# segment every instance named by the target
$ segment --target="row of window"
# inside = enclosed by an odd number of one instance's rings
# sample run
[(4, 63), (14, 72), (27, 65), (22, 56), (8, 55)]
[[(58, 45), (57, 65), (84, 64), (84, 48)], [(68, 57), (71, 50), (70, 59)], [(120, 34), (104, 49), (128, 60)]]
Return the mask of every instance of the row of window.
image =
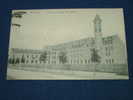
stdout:
[[(88, 64), (92, 62), (89, 60), (70, 60), (72, 61), (68, 63), (71, 64)], [(29, 63), (33, 64), (31, 63), (36, 63), (36, 64), (40, 63), (44, 63), (44, 62), (36, 60), (30, 60), (32, 61), (27, 60), (24, 62), (28, 64)], [(56, 61), (49, 61), (46, 63), (51, 64), (56, 64)], [(61, 62), (58, 63), (61, 64)]]
[(113, 47), (111, 46), (107, 46), (109, 47), (105, 47), (105, 52), (106, 56), (110, 56), (111, 54), (112, 49), (113, 51)]
[(90, 64), (91, 62), (92, 61), (86, 59), (84, 60), (71, 60), (70, 64)]
[(29, 61), (28, 59), (25, 63), (28, 63), (26, 64), (31, 63), (31, 64), (34, 63), (38, 64), (41, 63), (39, 64), (44, 63), (43, 61), (33, 60)]
[[(85, 59), (86, 60), (71, 60), (67, 63), (72, 64), (88, 64), (93, 63), (89, 60)], [(23, 62), (28, 64), (29, 63), (33, 64), (31, 63), (34, 63), (38, 64), (41, 63), (39, 64), (44, 63), (46, 62), (35, 60), (33, 60), (29, 61), (31, 60), (27, 60)], [(114, 63), (114, 59), (106, 59), (106, 64), (113, 64)], [(49, 61), (46, 63), (51, 64), (56, 64), (56, 61)], [(62, 62), (58, 63), (61, 64), (61, 63)]]
[(114, 59), (106, 59), (106, 64), (113, 64), (114, 63)]
[(104, 38), (103, 43), (104, 45), (109, 44), (113, 44), (113, 38), (111, 37), (109, 37), (105, 39)]
[(23, 54), (23, 57), (30, 58), (31, 57), (32, 58), (36, 58), (41, 56), (39, 55), (30, 55), (24, 56)]

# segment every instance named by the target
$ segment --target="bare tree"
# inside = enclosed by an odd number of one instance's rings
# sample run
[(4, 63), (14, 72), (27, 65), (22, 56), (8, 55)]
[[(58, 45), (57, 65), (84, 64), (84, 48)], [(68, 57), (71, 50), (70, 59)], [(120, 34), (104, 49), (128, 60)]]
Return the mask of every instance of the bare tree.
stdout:
[(64, 64), (68, 61), (67, 60), (66, 52), (60, 52), (59, 57), (59, 61), (63, 64)]
[(98, 53), (98, 50), (97, 50), (93, 48), (91, 51), (91, 61), (95, 63), (100, 63), (101, 62), (101, 58)]
[(25, 59), (24, 54), (21, 59), (21, 63), (25, 63)]
[(46, 51), (44, 52), (40, 55), (40, 59), (39, 60), (44, 62), (45, 63), (46, 63), (47, 57), (47, 52)]
[(20, 62), (19, 58), (17, 58), (15, 63), (17, 64), (21, 63)]
[(11, 63), (12, 61), (12, 64), (15, 64), (15, 58), (13, 56)]

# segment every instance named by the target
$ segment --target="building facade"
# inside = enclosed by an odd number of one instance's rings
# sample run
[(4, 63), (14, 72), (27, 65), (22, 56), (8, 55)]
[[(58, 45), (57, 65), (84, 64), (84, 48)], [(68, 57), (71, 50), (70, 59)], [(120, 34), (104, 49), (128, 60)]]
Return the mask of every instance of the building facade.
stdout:
[(94, 36), (96, 37), (90, 37), (83, 39), (70, 42), (66, 43), (64, 43), (52, 46), (48, 46), (43, 49), (46, 53), (47, 51), (47, 64), (61, 64), (63, 63), (60, 58), (60, 56), (63, 52), (66, 60), (67, 61), (63, 64), (93, 64), (97, 63), (104, 64), (127, 64), (126, 48), (123, 42), (119, 37), (118, 35), (114, 35), (105, 37), (103, 37), (102, 32), (102, 24), (101, 26), (102, 21), (99, 15), (96, 15), (96, 16), (93, 22), (94, 24)]
[(9, 55), (8, 59), (10, 64), (41, 64), (44, 62), (40, 61), (40, 56), (42, 52), (43, 51), (38, 50), (24, 49), (13, 48), (9, 50)]
[[(83, 65), (92, 64), (127, 64), (126, 48), (125, 45), (118, 35), (115, 35), (104, 37), (102, 33), (102, 20), (99, 15), (96, 15), (93, 21), (94, 25), (94, 37), (90, 37), (88, 36), (87, 38), (79, 40), (69, 42), (51, 46), (47, 46), (41, 50), (30, 50), (13, 48), (9, 50), (9, 62), (11, 62), (10, 59), (15, 59), (15, 61), (19, 59), (19, 63), (32, 64), (68, 64), (73, 65), (79, 64)], [(24, 58), (24, 63), (23, 61)]]

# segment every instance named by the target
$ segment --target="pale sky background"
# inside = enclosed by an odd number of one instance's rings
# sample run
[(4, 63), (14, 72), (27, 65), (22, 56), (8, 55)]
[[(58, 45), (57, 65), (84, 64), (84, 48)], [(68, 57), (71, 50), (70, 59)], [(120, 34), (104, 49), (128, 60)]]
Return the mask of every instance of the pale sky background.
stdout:
[(101, 17), (102, 21), (102, 33), (104, 37), (109, 36), (114, 34), (118, 34), (118, 35), (123, 42), (125, 42), (125, 31), (123, 15), (123, 10), (121, 9), (64, 9), (56, 10), (58, 9), (52, 10), (49, 9), (45, 10), (14, 10), (14, 12), (20, 11), (24, 11), (28, 13), (22, 16), (24, 17), (20, 18), (12, 18), (12, 23), (22, 24), (20, 28), (13, 26), (11, 27), (10, 42), (10, 48), (14, 48), (33, 49), (42, 49), (44, 46), (49, 45), (53, 45), (65, 42), (82, 39), (85, 38), (94, 36), (94, 28), (93, 21), (97, 13)]

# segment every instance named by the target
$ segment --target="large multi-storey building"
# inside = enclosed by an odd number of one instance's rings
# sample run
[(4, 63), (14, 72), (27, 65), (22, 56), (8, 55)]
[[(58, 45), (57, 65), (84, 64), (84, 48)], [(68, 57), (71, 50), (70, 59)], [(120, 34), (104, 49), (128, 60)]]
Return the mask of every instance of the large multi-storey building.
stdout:
[[(62, 62), (62, 61), (60, 58), (61, 55), (64, 56), (64, 59), (66, 59), (65, 63), (64, 61), (63, 63), (68, 64), (90, 64), (94, 63), (109, 64), (127, 64), (126, 49), (125, 45), (122, 40), (121, 40), (117, 34), (115, 35), (104, 37), (103, 38), (102, 31), (102, 27), (101, 25), (102, 21), (99, 15), (96, 15), (96, 16), (93, 22), (94, 24), (94, 36), (96, 37), (89, 37), (84, 39), (73, 41), (67, 43), (57, 44), (59, 45), (48, 46), (44, 48), (44, 51), (47, 52), (47, 59), (46, 63), (49, 64), (62, 64)], [(63, 59), (63, 57), (61, 58)]]
[[(101, 26), (102, 20), (99, 15), (96, 15), (96, 16), (93, 21), (94, 25), (94, 37), (90, 37), (88, 36), (87, 38), (79, 40), (69, 42), (51, 46), (47, 46), (41, 50), (40, 51), (36, 50), (29, 50), (13, 48), (9, 50), (9, 59), (15, 58), (17, 60), (18, 58), (20, 63), (24, 57), (25, 61), (24, 63), (29, 64), (52, 64), (72, 64), (70, 65), (77, 64), (85, 64), (83, 65), (90, 64), (98, 64), (96, 63), (103, 64), (127, 64), (127, 60), (126, 49), (125, 45), (122, 40), (121, 40), (117, 34), (115, 35), (104, 37), (102, 34), (102, 24)], [(45, 61), (41, 61), (40, 59), (41, 55), (45, 52)]]

